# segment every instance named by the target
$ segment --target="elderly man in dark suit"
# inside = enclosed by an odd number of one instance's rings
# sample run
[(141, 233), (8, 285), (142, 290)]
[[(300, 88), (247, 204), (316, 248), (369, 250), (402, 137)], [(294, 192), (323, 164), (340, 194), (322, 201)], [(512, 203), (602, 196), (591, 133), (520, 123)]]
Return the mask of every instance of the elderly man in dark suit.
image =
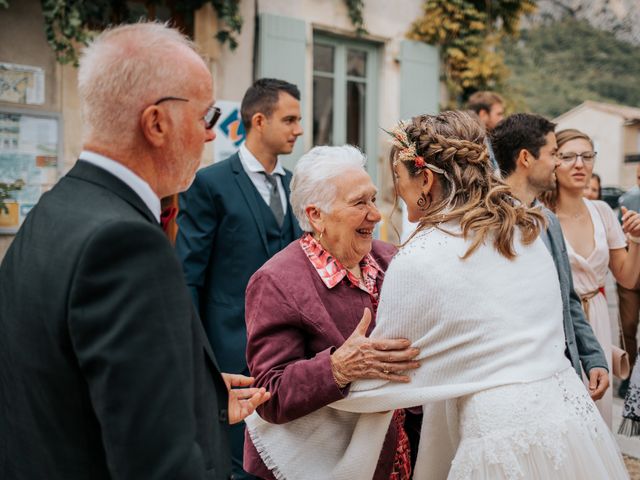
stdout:
[[(247, 134), (245, 144), (231, 157), (199, 171), (191, 188), (180, 196), (180, 211), (177, 219), (179, 230), (176, 242), (176, 249), (181, 260), (188, 285), (216, 356), (223, 370), (240, 374), (248, 374), (246, 359), (245, 292), (249, 279), (267, 260), (302, 234), (289, 204), (289, 188), (291, 173), (283, 168), (277, 156), (291, 153), (296, 140), (303, 132), (300, 123), (300, 95), (296, 86), (281, 80), (260, 78), (246, 92), (241, 105), (241, 116)], [(252, 478), (242, 468), (244, 433), (243, 424), (231, 428), (234, 478)]]
[[(494, 152), (504, 180), (511, 188), (513, 194), (517, 200), (529, 205), (536, 203), (538, 195), (555, 187), (555, 170), (558, 164), (556, 152), (555, 124), (538, 115), (518, 113), (506, 118), (498, 124), (491, 134)], [(565, 352), (579, 376), (583, 369), (589, 380), (589, 393), (594, 400), (601, 399), (609, 385), (608, 366), (604, 353), (585, 317), (580, 299), (574, 290), (572, 274), (563, 234), (558, 219), (552, 212), (541, 205), (548, 220), (547, 230), (542, 233), (542, 238), (554, 261), (557, 271), (561, 289), (566, 347)], [(539, 301), (546, 301), (540, 297)]]
[(212, 128), (217, 116), (213, 103), (212, 78), (205, 64), (182, 34), (161, 24), (151, 23), (117, 27), (100, 35), (84, 53), (79, 72), (79, 88), (85, 122), (84, 150), (75, 166), (34, 208), (18, 233), (0, 268), (0, 477), (4, 479), (224, 479), (231, 474), (226, 424), (239, 421), (269, 397), (265, 390), (251, 388), (228, 391), (229, 386), (247, 386), (252, 379), (220, 373), (184, 282), (180, 265), (159, 225), (160, 198), (189, 187), (199, 163), (205, 142), (214, 140)]

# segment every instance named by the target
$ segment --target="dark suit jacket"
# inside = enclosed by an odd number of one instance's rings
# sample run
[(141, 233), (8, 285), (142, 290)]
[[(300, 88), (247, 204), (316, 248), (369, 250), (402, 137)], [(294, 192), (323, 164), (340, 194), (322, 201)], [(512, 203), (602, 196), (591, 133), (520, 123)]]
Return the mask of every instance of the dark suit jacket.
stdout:
[[(176, 241), (176, 250), (182, 262), (186, 280), (203, 322), (217, 359), (223, 372), (248, 373), (245, 359), (246, 341), (246, 330), (244, 316), (245, 290), (250, 278), (272, 255), (268, 248), (264, 220), (261, 215), (255, 188), (243, 168), (238, 153), (227, 159), (199, 170), (193, 184), (189, 190), (180, 195), (180, 211), (177, 219), (179, 230)], [(282, 181), (288, 200), (291, 174), (288, 170)], [(292, 236), (297, 239), (302, 232), (294, 219)]]
[(30, 212), (0, 267), (0, 479), (93, 479), (220, 479), (229, 477), (230, 463), (226, 436), (227, 422), (227, 392), (186, 289), (180, 265), (163, 232), (141, 199), (117, 177), (81, 160)]
[(587, 375), (592, 368), (599, 367), (609, 370), (605, 355), (592, 329), (585, 316), (580, 299), (574, 289), (571, 268), (561, 227), (557, 218), (549, 209), (543, 208), (548, 221), (547, 230), (540, 235), (555, 263), (560, 284), (563, 307), (564, 329), (569, 359), (577, 373), (581, 375), (581, 365)]

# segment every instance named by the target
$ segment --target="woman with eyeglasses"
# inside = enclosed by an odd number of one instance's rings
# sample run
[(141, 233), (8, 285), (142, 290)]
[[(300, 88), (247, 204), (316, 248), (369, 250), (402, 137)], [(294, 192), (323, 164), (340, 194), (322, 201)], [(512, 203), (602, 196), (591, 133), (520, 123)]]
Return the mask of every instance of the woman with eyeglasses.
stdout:
[[(640, 273), (640, 218), (637, 212), (624, 210), (622, 216), (622, 228), (611, 208), (601, 200), (589, 200), (583, 197), (583, 192), (591, 177), (596, 157), (593, 142), (589, 136), (575, 129), (566, 129), (556, 133), (558, 166), (556, 170), (557, 189), (543, 197), (543, 201), (555, 212), (561, 224), (572, 269), (575, 290), (580, 295), (585, 313), (608, 359), (611, 372), (612, 339), (611, 327), (604, 287), (607, 270), (611, 271), (617, 282), (624, 286), (634, 287)], [(611, 427), (612, 407), (612, 392), (610, 388), (596, 404), (607, 424)], [(627, 238), (630, 246), (627, 251)]]

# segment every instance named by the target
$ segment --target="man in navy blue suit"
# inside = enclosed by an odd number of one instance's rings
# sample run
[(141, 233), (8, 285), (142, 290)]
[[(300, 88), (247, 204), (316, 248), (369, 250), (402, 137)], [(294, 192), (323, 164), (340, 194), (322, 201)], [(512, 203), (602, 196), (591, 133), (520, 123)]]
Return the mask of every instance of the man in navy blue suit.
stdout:
[[(241, 114), (246, 133), (246, 140), (237, 153), (222, 161), (200, 170), (189, 190), (180, 195), (180, 210), (177, 220), (179, 230), (176, 241), (176, 249), (182, 263), (187, 282), (216, 357), (223, 371), (235, 373), (248, 373), (245, 354), (246, 346), (246, 329), (244, 316), (245, 290), (251, 276), (272, 256), (302, 234), (289, 204), (289, 188), (291, 173), (283, 168), (277, 156), (291, 153), (297, 138), (304, 132), (300, 124), (300, 93), (295, 85), (277, 79), (259, 79), (249, 88), (242, 101)], [(254, 478), (242, 470), (242, 455), (244, 439), (244, 423), (231, 428), (231, 446), (235, 479)]]

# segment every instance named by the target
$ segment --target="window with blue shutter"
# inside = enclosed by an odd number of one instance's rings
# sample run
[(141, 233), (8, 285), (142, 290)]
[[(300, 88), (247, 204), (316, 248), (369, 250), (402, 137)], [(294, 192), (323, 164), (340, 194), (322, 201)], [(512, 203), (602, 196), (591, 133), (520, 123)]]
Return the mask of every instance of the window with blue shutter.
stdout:
[(314, 145), (338, 145), (349, 144), (357, 146), (366, 154), (369, 162), (367, 168), (374, 182), (377, 178), (377, 153), (378, 125), (377, 121), (378, 109), (377, 101), (378, 56), (378, 49), (375, 44), (319, 33), (315, 33), (313, 43), (313, 113), (312, 132)]

